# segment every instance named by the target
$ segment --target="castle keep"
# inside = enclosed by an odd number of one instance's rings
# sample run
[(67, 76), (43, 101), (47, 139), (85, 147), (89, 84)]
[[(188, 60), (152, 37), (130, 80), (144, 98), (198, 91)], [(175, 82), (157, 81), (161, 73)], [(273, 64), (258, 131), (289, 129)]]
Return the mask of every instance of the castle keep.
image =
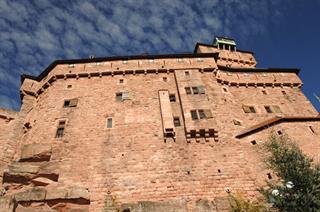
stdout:
[(301, 91), (302, 83), (298, 76), (299, 69), (279, 68), (256, 68), (256, 61), (253, 52), (238, 50), (234, 40), (217, 36), (212, 45), (197, 43), (193, 53), (187, 54), (153, 55), (143, 55), (54, 61), (38, 77), (25, 75), (21, 76), (21, 108), (19, 112), (0, 109), (0, 190), (0, 211), (37, 212), (52, 211), (108, 211), (140, 212), (149, 211), (176, 211), (180, 212), (195, 211), (227, 211), (229, 206), (226, 198), (229, 192), (241, 191), (249, 198), (258, 195), (255, 189), (274, 177), (263, 163), (263, 154), (260, 147), (272, 131), (279, 135), (286, 134), (295, 139), (305, 152), (319, 162), (320, 136), (320, 115)]

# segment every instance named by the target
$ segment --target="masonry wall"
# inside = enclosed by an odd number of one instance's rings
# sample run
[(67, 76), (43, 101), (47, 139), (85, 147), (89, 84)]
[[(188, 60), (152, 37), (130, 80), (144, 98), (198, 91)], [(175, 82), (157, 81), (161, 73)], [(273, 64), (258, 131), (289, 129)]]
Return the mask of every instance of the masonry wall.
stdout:
[[(213, 58), (207, 58), (201, 62), (190, 58), (183, 61), (175, 59), (154, 61), (150, 66), (144, 66), (147, 61), (113, 62), (109, 64), (76, 64), (73, 69), (66, 65), (59, 65), (41, 82), (26, 81), (21, 88), (24, 93), (24, 103), (21, 110), (21, 122), (17, 126), (24, 130), (20, 137), (10, 141), (14, 132), (10, 122), (0, 119), (1, 127), (4, 131), (0, 141), (6, 144), (0, 151), (9, 153), (0, 165), (2, 169), (11, 161), (21, 159), (20, 148), (28, 144), (47, 144), (53, 147), (50, 162), (57, 163), (58, 180), (51, 185), (65, 187), (72, 185), (88, 188), (90, 195), (89, 211), (102, 211), (106, 205), (105, 201), (111, 196), (115, 204), (119, 205), (141, 201), (185, 201), (189, 211), (196, 210), (198, 200), (203, 199), (218, 202), (227, 196), (228, 191), (243, 191), (249, 198), (257, 195), (256, 188), (264, 184), (269, 172), (262, 163), (262, 153), (259, 147), (271, 130), (265, 130), (239, 140), (234, 137), (243, 130), (267, 119), (277, 116), (318, 116), (317, 112), (300, 90), (301, 80), (294, 74), (290, 73), (286, 75), (263, 73), (234, 73), (218, 70)], [(319, 122), (314, 123), (283, 123), (279, 125), (290, 135), (296, 136), (303, 149), (309, 154), (317, 158), (317, 152), (320, 147), (319, 140)], [(179, 117), (181, 126), (174, 126), (174, 137), (165, 137), (163, 126), (164, 111), (172, 111), (171, 117)], [(159, 91), (165, 91), (176, 96), (176, 101), (170, 102), (171, 110), (160, 110)], [(190, 111), (202, 109), (210, 110), (213, 117), (193, 121)], [(186, 94), (186, 87), (196, 87), (203, 86), (206, 92), (199, 94)], [(55, 137), (60, 121), (65, 121), (64, 135), (60, 138)], [(280, 106), (280, 112), (267, 113), (264, 106)], [(76, 107), (64, 107), (64, 100), (77, 99)], [(256, 113), (244, 113), (243, 105), (255, 106)], [(116, 94), (122, 92), (129, 94), (122, 100), (117, 99)], [(258, 145), (251, 145), (251, 140), (258, 140)], [(108, 128), (108, 119), (112, 119), (112, 127)], [(310, 124), (314, 127), (315, 133), (310, 133)], [(18, 147), (14, 152), (14, 141)], [(234, 120), (240, 123), (236, 126)], [(203, 131), (206, 136), (200, 136)], [(210, 66), (208, 70), (203, 69)]]

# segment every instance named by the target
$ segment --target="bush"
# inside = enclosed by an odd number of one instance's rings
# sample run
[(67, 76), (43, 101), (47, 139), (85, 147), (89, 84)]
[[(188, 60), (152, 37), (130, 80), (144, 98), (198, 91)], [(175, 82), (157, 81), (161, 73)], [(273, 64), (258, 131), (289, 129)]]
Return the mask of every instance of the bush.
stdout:
[(235, 193), (237, 194), (230, 194), (229, 196), (229, 200), (231, 207), (231, 211), (234, 212), (266, 212), (268, 211), (266, 206), (262, 203), (256, 200), (255, 201), (251, 201), (247, 199), (240, 193)]
[(267, 182), (268, 187), (259, 189), (259, 190), (267, 199), (271, 203), (273, 207), (281, 211), (295, 212), (296, 211), (306, 211), (311, 212), (316, 211), (320, 211), (320, 165), (314, 165), (312, 159), (305, 155), (298, 146), (285, 135), (279, 136), (272, 134), (269, 139), (269, 140), (265, 145), (266, 150), (270, 153), (266, 159), (266, 163), (269, 168), (273, 170), (279, 179), (277, 182)]

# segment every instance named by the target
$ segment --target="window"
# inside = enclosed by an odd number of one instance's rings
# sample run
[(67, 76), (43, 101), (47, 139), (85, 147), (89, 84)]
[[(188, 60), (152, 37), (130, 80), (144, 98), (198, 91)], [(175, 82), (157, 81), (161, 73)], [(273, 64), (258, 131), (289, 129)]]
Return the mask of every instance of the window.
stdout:
[(309, 126), (309, 130), (314, 134), (316, 134), (316, 133), (313, 127), (311, 126)]
[(120, 79), (119, 82), (120, 83), (122, 84), (124, 81), (124, 79)]
[(198, 120), (198, 118), (197, 111), (195, 110), (191, 110), (191, 114), (192, 120)]
[(283, 95), (287, 95), (286, 91), (283, 90), (281, 91)]
[(201, 119), (205, 119), (206, 117), (205, 112), (204, 114), (204, 110), (198, 110), (200, 120)]
[(208, 119), (213, 118), (213, 117), (212, 113), (210, 109), (201, 109), (197, 110), (192, 110), (191, 113), (192, 120), (204, 119)]
[(264, 106), (264, 107), (268, 114), (269, 113), (273, 113), (270, 106)]
[(245, 113), (256, 113), (256, 111), (254, 107), (252, 106), (243, 105), (242, 107)]
[(191, 95), (192, 94), (191, 89), (190, 87), (185, 87), (185, 90), (187, 95)]
[(223, 87), (223, 91), (226, 92), (228, 92), (227, 88)]
[(167, 77), (163, 77), (163, 81), (166, 82), (167, 82)]
[(278, 135), (282, 135), (284, 133), (280, 130), (277, 131)]
[(64, 133), (64, 132), (66, 121), (62, 120), (60, 121), (59, 122), (58, 127), (56, 132), (56, 136), (54, 137), (59, 138), (63, 137)]
[(174, 117), (174, 121), (173, 119), (174, 123), (175, 128), (176, 127), (180, 127), (181, 125), (181, 123), (179, 117)]
[(262, 93), (265, 95), (267, 95), (267, 92), (264, 90), (262, 90)]
[(112, 128), (112, 118), (107, 118), (107, 128)]
[(198, 94), (205, 94), (205, 87), (203, 86), (198, 86), (196, 87), (185, 87), (186, 93), (186, 94), (190, 95), (191, 94), (197, 95)]
[(189, 71), (185, 71), (185, 76), (190, 76), (190, 72)]
[(170, 102), (176, 102), (176, 98), (175, 94), (170, 94), (169, 96)]
[(256, 140), (255, 140), (251, 141), (251, 143), (252, 145), (256, 145), (257, 144)]
[(120, 92), (116, 93), (116, 101), (120, 101), (129, 100), (130, 99), (129, 94), (129, 92)]
[(241, 122), (235, 119), (233, 121), (234, 125), (241, 126), (242, 125)]
[(198, 93), (198, 88), (196, 87), (192, 87), (193, 94), (198, 94), (199, 92)]
[(78, 99), (70, 99), (68, 100), (64, 100), (64, 106), (62, 106), (66, 108), (67, 107), (76, 107), (78, 102)]
[(72, 88), (72, 85), (67, 85), (67, 88)]

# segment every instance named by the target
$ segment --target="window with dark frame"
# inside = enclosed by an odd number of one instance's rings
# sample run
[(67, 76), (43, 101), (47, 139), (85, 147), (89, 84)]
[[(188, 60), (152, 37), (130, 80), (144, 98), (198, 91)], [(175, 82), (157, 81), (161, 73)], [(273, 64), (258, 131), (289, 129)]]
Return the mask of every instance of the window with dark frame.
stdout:
[(55, 137), (58, 138), (60, 138), (64, 136), (65, 123), (66, 123), (63, 119), (61, 122), (60, 120), (58, 126)]
[(112, 118), (107, 118), (107, 128), (112, 128), (112, 124), (113, 126), (112, 122)]
[(118, 101), (122, 101), (122, 94), (123, 93), (119, 92), (117, 93), (116, 94), (116, 100)]
[(173, 119), (174, 123), (175, 128), (176, 127), (180, 127), (181, 125), (181, 123), (179, 117), (174, 117), (174, 121)]
[(242, 107), (244, 112), (247, 113), (256, 113), (256, 111), (254, 107), (254, 106), (243, 105)]
[(176, 102), (176, 98), (175, 94), (170, 94), (169, 97), (170, 102)]
[(185, 71), (185, 76), (190, 76), (190, 72), (189, 71)]
[(124, 79), (120, 79), (119, 82), (120, 83), (122, 84), (124, 81)]
[(198, 118), (199, 120), (198, 115), (196, 110), (191, 110), (191, 114), (192, 120), (198, 120)]

